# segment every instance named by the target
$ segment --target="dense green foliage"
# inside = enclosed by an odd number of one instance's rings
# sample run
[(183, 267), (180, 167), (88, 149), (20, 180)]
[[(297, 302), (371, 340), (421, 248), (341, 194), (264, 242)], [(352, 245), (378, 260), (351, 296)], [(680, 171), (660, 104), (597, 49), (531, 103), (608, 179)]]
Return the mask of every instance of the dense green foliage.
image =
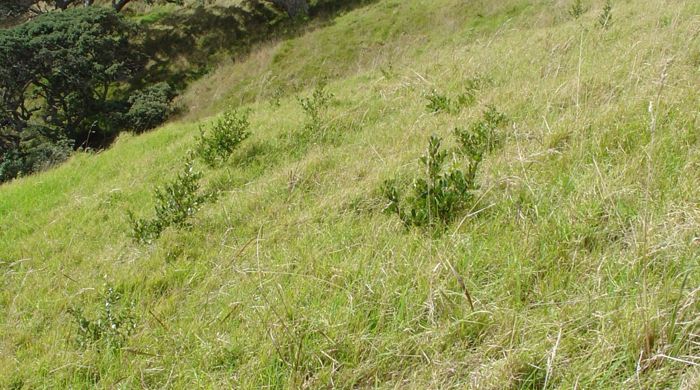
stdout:
[(65, 146), (70, 143), (72, 147), (96, 147), (106, 144), (122, 129), (145, 130), (162, 123), (170, 112), (169, 103), (174, 94), (167, 84), (161, 83), (135, 92), (128, 98), (124, 87), (144, 69), (146, 58), (134, 43), (134, 32), (126, 20), (107, 8), (89, 7), (49, 13), (14, 28), (0, 31), (0, 109), (0, 133), (2, 153), (0, 160), (0, 179), (7, 180), (18, 175), (40, 170), (66, 158)]
[(174, 96), (174, 92), (171, 86), (165, 82), (160, 82), (139, 91), (135, 91), (128, 99), (129, 109), (125, 116), (125, 126), (136, 132), (142, 132), (153, 128), (161, 124), (168, 118), (172, 111), (171, 102)]

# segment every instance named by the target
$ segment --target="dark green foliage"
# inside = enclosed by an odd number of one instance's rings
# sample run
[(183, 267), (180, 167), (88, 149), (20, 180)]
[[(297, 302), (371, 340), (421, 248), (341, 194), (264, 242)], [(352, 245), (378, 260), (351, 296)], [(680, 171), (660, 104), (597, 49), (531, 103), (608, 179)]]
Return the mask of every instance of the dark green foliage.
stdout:
[[(62, 140), (70, 139), (76, 147), (98, 145), (112, 138), (116, 132), (121, 116), (118, 112), (125, 104), (112, 89), (116, 83), (127, 81), (144, 66), (145, 62), (129, 41), (131, 31), (129, 25), (113, 11), (97, 7), (89, 7), (49, 13), (12, 29), (0, 30), (0, 127), (8, 129), (3, 132), (15, 134), (12, 142), (3, 142), (3, 147), (12, 148), (14, 156), (32, 154), (27, 149), (27, 139), (36, 138), (32, 129), (41, 128), (42, 145), (50, 144), (61, 145)], [(23, 164), (24, 168), (16, 173), (29, 173), (42, 164)], [(12, 177), (5, 170), (4, 180)]]
[(174, 92), (170, 85), (166, 82), (161, 82), (146, 88), (141, 91), (136, 91), (129, 99), (130, 108), (126, 115), (127, 123), (127, 127), (136, 132), (142, 132), (153, 128), (163, 123), (168, 117), (172, 111), (170, 103), (174, 96)]
[(192, 161), (185, 162), (184, 170), (174, 180), (155, 190), (154, 194), (155, 200), (155, 217), (151, 219), (137, 219), (130, 211), (128, 217), (132, 226), (132, 236), (137, 242), (148, 243), (159, 237), (163, 230), (170, 226), (184, 227), (188, 226), (188, 219), (196, 213), (204, 203), (211, 199), (213, 195), (200, 193), (200, 186), (199, 182), (202, 177), (201, 172), (195, 171)]
[(454, 133), (462, 152), (472, 161), (482, 161), (484, 154), (489, 153), (499, 147), (502, 142), (502, 136), (497, 132), (499, 128), (507, 122), (507, 117), (503, 114), (497, 111), (493, 106), (489, 106), (484, 112), (481, 120), (475, 123), (468, 129), (457, 128)]
[(569, 10), (569, 14), (575, 19), (578, 19), (585, 11), (585, 9), (583, 5), (582, 0), (574, 0), (574, 2), (571, 6)]
[(242, 142), (250, 136), (249, 128), (250, 124), (248, 119), (249, 113), (246, 111), (230, 110), (225, 112), (221, 118), (217, 120), (208, 132), (200, 128), (200, 136), (197, 140), (196, 153), (208, 166), (214, 167), (227, 161), (231, 155), (239, 146)]
[(612, 24), (612, 0), (606, 0), (602, 11), (598, 18), (598, 23), (601, 28), (606, 29)]
[(459, 169), (456, 165), (446, 168), (445, 163), (448, 156), (447, 152), (440, 150), (442, 140), (436, 136), (430, 136), (427, 152), (419, 159), (427, 176), (414, 180), (410, 193), (404, 200), (394, 181), (388, 181), (383, 184), (382, 192), (389, 202), (385, 210), (388, 212), (397, 214), (406, 226), (434, 226), (450, 222), (455, 216), (457, 211), (466, 208), (473, 200), (473, 191), (478, 188), (475, 178), (479, 162), (469, 164), (468, 169)]
[(21, 134), (13, 133), (10, 129), (0, 130), (0, 133), (13, 134), (12, 142), (6, 145), (0, 145), (0, 183), (34, 172), (41, 171), (66, 160), (73, 151), (73, 141), (63, 138), (50, 137), (42, 133), (43, 128), (30, 126)]
[(104, 295), (102, 309), (96, 319), (88, 319), (84, 314), (82, 308), (72, 308), (68, 310), (69, 314), (73, 317), (78, 327), (76, 337), (76, 341), (81, 348), (86, 348), (93, 345), (100, 349), (118, 350), (125, 345), (129, 336), (135, 331), (137, 322), (135, 314), (133, 312), (133, 302), (125, 305), (121, 302), (122, 298), (121, 294), (109, 287)]
[(290, 17), (295, 18), (307, 15), (309, 10), (309, 5), (307, 0), (270, 0), (274, 5), (284, 10)]

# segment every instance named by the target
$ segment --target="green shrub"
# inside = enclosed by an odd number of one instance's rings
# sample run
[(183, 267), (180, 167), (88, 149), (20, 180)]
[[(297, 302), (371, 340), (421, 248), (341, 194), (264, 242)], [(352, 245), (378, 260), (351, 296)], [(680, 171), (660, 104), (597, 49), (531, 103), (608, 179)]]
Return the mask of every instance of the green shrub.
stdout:
[(161, 82), (136, 92), (129, 98), (128, 102), (130, 106), (129, 110), (126, 114), (127, 120), (127, 127), (136, 132), (142, 132), (156, 127), (164, 122), (172, 112), (170, 104), (174, 96), (174, 92), (170, 85), (166, 82)]
[(125, 306), (121, 301), (122, 296), (110, 286), (104, 294), (102, 309), (96, 319), (88, 319), (84, 314), (82, 308), (72, 308), (68, 309), (68, 313), (73, 317), (77, 326), (76, 341), (81, 348), (85, 348), (94, 345), (100, 350), (105, 349), (117, 350), (124, 346), (130, 336), (136, 328), (137, 321), (133, 308), (133, 302)]
[(304, 132), (312, 134), (320, 134), (323, 130), (324, 116), (334, 96), (334, 95), (326, 90), (325, 83), (320, 83), (314, 90), (310, 97), (303, 97), (299, 99), (299, 102), (306, 115), (307, 119), (304, 128)]
[(170, 226), (187, 227), (188, 219), (196, 213), (204, 203), (213, 197), (213, 195), (200, 193), (200, 181), (202, 174), (194, 169), (193, 162), (187, 161), (183, 171), (174, 180), (155, 190), (154, 194), (155, 200), (155, 217), (151, 219), (137, 219), (130, 211), (128, 215), (132, 228), (132, 236), (137, 242), (148, 243), (159, 237), (163, 230)]
[(445, 163), (448, 156), (447, 152), (440, 150), (442, 140), (436, 136), (430, 136), (427, 152), (420, 158), (421, 164), (425, 167), (422, 171), (426, 172), (426, 176), (414, 180), (410, 194), (404, 198), (402, 192), (393, 180), (386, 181), (382, 188), (382, 193), (389, 202), (384, 211), (397, 214), (406, 226), (434, 226), (450, 222), (455, 216), (457, 211), (466, 208), (473, 200), (473, 191), (478, 188), (475, 178), (479, 162), (470, 163), (466, 169), (459, 169), (455, 161), (451, 167), (445, 167)]
[(607, 0), (598, 18), (598, 23), (601, 28), (606, 29), (612, 24), (612, 4), (611, 0)]
[(428, 112), (433, 113), (443, 112), (453, 114), (458, 114), (464, 108), (471, 106), (477, 101), (477, 92), (485, 86), (490, 80), (478, 76), (473, 78), (469, 79), (464, 82), (463, 91), (454, 98), (449, 97), (434, 90), (424, 96), (428, 101), (426, 108)]
[(223, 114), (221, 118), (217, 120), (208, 133), (200, 128), (200, 136), (197, 141), (196, 149), (196, 154), (208, 165), (212, 167), (227, 161), (233, 152), (246, 139), (250, 136), (249, 128), (250, 124), (248, 119), (249, 113), (245, 111), (229, 110)]
[[(490, 106), (484, 112), (481, 119), (466, 130), (458, 128), (454, 133), (459, 145), (459, 154), (454, 154), (451, 164), (447, 164), (448, 152), (440, 150), (441, 138), (431, 135), (426, 153), (419, 160), (424, 167), (421, 171), (426, 172), (426, 176), (414, 180), (408, 195), (404, 196), (405, 190), (400, 190), (395, 180), (384, 181), (381, 191), (388, 202), (385, 211), (399, 216), (405, 226), (435, 226), (451, 222), (458, 212), (472, 206), (475, 191), (479, 189), (476, 177), (480, 165), (485, 155), (500, 147), (503, 137), (496, 131), (508, 121), (507, 117)], [(467, 160), (462, 160), (459, 156), (464, 156)]]
[(502, 135), (498, 133), (498, 129), (508, 121), (506, 116), (496, 110), (493, 106), (489, 106), (484, 112), (481, 120), (475, 123), (468, 129), (456, 128), (454, 133), (462, 152), (473, 161), (477, 160), (481, 161), (485, 153), (489, 153), (501, 145), (502, 141)]
[(582, 0), (575, 0), (573, 4), (571, 6), (569, 10), (569, 14), (575, 19), (578, 19), (585, 11), (585, 9), (582, 3)]
[(430, 113), (448, 112), (449, 113), (453, 112), (455, 106), (451, 98), (446, 95), (438, 93), (438, 92), (434, 90), (425, 96), (428, 101), (426, 108)]

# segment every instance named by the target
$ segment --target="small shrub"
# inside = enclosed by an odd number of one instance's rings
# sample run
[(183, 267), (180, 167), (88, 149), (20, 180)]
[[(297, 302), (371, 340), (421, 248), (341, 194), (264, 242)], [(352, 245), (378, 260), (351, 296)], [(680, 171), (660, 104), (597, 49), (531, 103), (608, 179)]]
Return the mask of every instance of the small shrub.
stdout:
[(82, 349), (95, 344), (99, 349), (105, 349), (117, 350), (124, 346), (129, 337), (136, 328), (136, 318), (133, 312), (133, 302), (127, 305), (121, 303), (122, 296), (116, 291), (113, 288), (109, 287), (103, 297), (104, 304), (102, 310), (96, 319), (88, 319), (84, 314), (82, 308), (70, 308), (68, 311), (75, 321), (78, 328), (76, 338), (77, 343)]
[(428, 100), (426, 107), (429, 113), (434, 113), (445, 112), (452, 113), (454, 109), (455, 105), (450, 97), (446, 95), (441, 94), (434, 90), (424, 97)]
[(454, 165), (445, 170), (445, 164), (448, 154), (440, 149), (442, 140), (436, 136), (430, 136), (427, 152), (420, 158), (421, 164), (425, 167), (426, 177), (416, 179), (413, 183), (411, 193), (404, 199), (394, 180), (384, 182), (382, 189), (384, 196), (389, 202), (384, 211), (397, 214), (406, 226), (433, 226), (452, 221), (457, 211), (469, 205), (473, 200), (473, 191), (478, 188), (475, 177), (479, 162), (470, 163), (467, 169), (463, 170)]
[(484, 154), (489, 153), (496, 149), (502, 142), (502, 136), (497, 132), (498, 128), (507, 122), (507, 117), (503, 114), (497, 111), (493, 106), (489, 106), (484, 112), (481, 120), (474, 124), (468, 129), (457, 128), (454, 132), (462, 152), (473, 161), (481, 161)]
[(611, 0), (607, 0), (600, 15), (599, 14), (598, 23), (601, 28), (606, 29), (612, 24), (612, 4)]
[(582, 1), (583, 0), (575, 0), (573, 4), (571, 6), (569, 10), (569, 15), (571, 15), (574, 19), (578, 19), (585, 11)]
[(465, 81), (464, 92), (457, 96), (457, 100), (460, 110), (465, 107), (469, 107), (475, 103), (477, 99), (477, 93), (488, 84), (491, 83), (491, 79), (480, 76), (476, 76)]
[(227, 161), (240, 144), (250, 136), (249, 128), (250, 124), (248, 111), (229, 110), (222, 115), (224, 116), (217, 120), (208, 133), (200, 128), (200, 136), (197, 140), (196, 153), (208, 166), (214, 167)]
[(271, 92), (269, 100), (270, 104), (273, 108), (277, 108), (281, 107), (281, 99), (284, 97), (285, 93), (284, 89), (280, 86), (276, 86)]
[(481, 77), (475, 77), (465, 81), (463, 92), (458, 95), (454, 99), (444, 94), (439, 93), (434, 90), (425, 96), (428, 101), (426, 108), (428, 112), (433, 113), (445, 112), (452, 114), (458, 114), (464, 108), (473, 105), (477, 99), (477, 92), (489, 81)]
[(188, 219), (196, 213), (206, 201), (214, 196), (210, 194), (201, 194), (199, 181), (202, 177), (201, 173), (195, 170), (192, 162), (188, 161), (185, 165), (183, 172), (178, 175), (176, 179), (155, 190), (154, 194), (156, 202), (155, 209), (155, 217), (151, 219), (137, 219), (130, 211), (128, 217), (132, 226), (132, 236), (137, 242), (148, 243), (158, 238), (164, 229), (170, 226), (186, 227)]
[(317, 134), (322, 132), (323, 128), (324, 115), (328, 108), (334, 96), (334, 95), (326, 90), (325, 83), (320, 83), (314, 90), (310, 97), (303, 97), (298, 100), (307, 117), (306, 123), (303, 130), (308, 133)]
[(164, 122), (172, 112), (170, 103), (174, 96), (173, 90), (167, 82), (162, 82), (149, 87), (143, 90), (135, 92), (128, 100), (130, 106), (129, 110), (126, 114), (127, 126), (136, 132), (142, 132), (156, 127)]

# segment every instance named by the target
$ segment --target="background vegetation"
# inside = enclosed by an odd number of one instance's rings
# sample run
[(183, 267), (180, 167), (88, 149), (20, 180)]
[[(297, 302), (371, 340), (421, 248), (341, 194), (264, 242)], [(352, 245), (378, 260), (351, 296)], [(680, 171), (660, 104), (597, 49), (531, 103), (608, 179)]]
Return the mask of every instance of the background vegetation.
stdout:
[[(574, 1), (380, 0), (317, 23), (278, 41), (255, 44), (244, 59), (221, 58), (208, 74), (188, 86), (176, 101), (190, 112), (157, 130), (139, 135), (122, 133), (110, 148), (97, 154), (78, 152), (56, 169), (2, 184), (0, 191), (0, 388), (54, 387), (427, 388), (669, 388), (696, 389), (700, 384), (700, 175), (700, 26), (700, 4), (693, 1), (586, 1), (576, 10)], [(468, 170), (471, 149), (480, 160), (470, 195), (441, 222), (407, 227), (398, 215), (384, 212), (390, 204), (382, 190), (387, 179), (409, 195), (426, 172), (421, 159), (432, 135), (441, 137), (442, 169)], [(246, 137), (212, 167), (192, 157), (198, 141), (220, 122), (217, 114), (232, 107), (247, 113)], [(160, 208), (179, 217), (148, 244), (134, 241), (133, 218), (151, 218)], [(194, 208), (180, 208), (170, 199), (196, 199)]]

